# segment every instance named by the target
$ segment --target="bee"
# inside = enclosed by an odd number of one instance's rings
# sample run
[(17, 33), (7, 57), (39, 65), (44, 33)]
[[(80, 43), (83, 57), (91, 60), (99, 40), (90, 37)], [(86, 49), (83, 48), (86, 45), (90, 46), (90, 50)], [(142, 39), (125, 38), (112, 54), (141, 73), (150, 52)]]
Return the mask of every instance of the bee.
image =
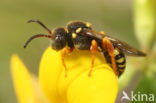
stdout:
[(91, 67), (88, 74), (90, 77), (94, 66), (94, 61), (96, 52), (100, 52), (104, 57), (107, 63), (112, 67), (115, 74), (119, 77), (120, 77), (122, 73), (123, 73), (126, 66), (126, 62), (125, 53), (126, 55), (137, 56), (146, 56), (146, 54), (130, 46), (126, 43), (108, 35), (107, 36), (105, 32), (96, 32), (96, 31), (92, 29), (91, 24), (87, 22), (77, 21), (72, 21), (68, 23), (66, 27), (61, 27), (57, 28), (52, 31), (45, 26), (41, 21), (37, 20), (29, 20), (28, 23), (35, 22), (41, 25), (44, 29), (48, 31), (48, 34), (38, 34), (34, 35), (27, 40), (24, 46), (25, 49), (30, 42), (32, 40), (39, 37), (45, 37), (51, 39), (51, 48), (57, 51), (62, 50), (62, 63), (65, 69), (65, 76), (67, 76), (67, 70), (68, 70), (64, 61), (66, 54), (72, 53), (73, 49), (82, 50), (87, 50), (91, 51), (92, 55), (92, 58)]

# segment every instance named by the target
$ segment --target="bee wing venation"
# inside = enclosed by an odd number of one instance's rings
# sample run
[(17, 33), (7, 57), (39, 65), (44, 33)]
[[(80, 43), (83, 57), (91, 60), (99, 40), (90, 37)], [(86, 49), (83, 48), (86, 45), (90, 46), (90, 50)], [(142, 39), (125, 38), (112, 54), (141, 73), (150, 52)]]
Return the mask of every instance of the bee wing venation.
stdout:
[(102, 34), (98, 32), (91, 30), (85, 30), (83, 34), (84, 35), (85, 34), (87, 36), (92, 37), (97, 39), (101, 39), (101, 40), (105, 37), (107, 37), (113, 44), (113, 45), (119, 49), (127, 55), (136, 56), (146, 56), (146, 54), (140, 51), (133, 47), (132, 47), (126, 43), (115, 38), (107, 35)]

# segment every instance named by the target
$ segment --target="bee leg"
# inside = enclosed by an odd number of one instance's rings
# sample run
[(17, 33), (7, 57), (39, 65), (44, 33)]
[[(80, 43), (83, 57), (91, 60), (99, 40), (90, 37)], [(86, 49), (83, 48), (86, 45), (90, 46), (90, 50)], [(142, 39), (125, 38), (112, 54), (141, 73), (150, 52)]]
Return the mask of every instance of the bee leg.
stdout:
[(117, 70), (115, 57), (114, 50), (114, 48), (112, 44), (108, 38), (106, 37), (104, 38), (103, 38), (102, 42), (103, 48), (106, 48), (107, 49), (110, 56), (111, 56), (112, 66), (113, 69), (115, 74), (117, 75)]
[(91, 76), (92, 71), (94, 66), (95, 54), (96, 53), (98, 48), (97, 43), (95, 40), (92, 40), (90, 50), (92, 54), (92, 57), (91, 68), (89, 72), (88, 76)]
[(68, 72), (65, 62), (65, 58), (66, 54), (70, 54), (73, 50), (73, 48), (71, 48), (65, 47), (62, 51), (62, 63), (65, 70), (65, 72), (64, 76), (67, 77), (67, 70)]

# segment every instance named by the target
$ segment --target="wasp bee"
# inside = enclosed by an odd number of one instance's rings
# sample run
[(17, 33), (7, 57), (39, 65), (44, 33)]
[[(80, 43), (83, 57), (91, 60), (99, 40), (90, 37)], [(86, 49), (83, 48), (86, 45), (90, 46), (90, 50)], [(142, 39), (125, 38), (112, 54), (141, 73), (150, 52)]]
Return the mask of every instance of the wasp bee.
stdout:
[(27, 22), (35, 22), (39, 24), (45, 29), (47, 30), (49, 34), (37, 34), (33, 36), (28, 39), (24, 46), (24, 48), (26, 48), (30, 41), (34, 39), (35, 38), (41, 37), (45, 37), (51, 39), (52, 42), (51, 45), (52, 48), (57, 51), (62, 50), (62, 62), (65, 69), (65, 75), (67, 75), (67, 69), (64, 61), (65, 55), (70, 53), (72, 52), (74, 48), (80, 50), (87, 50), (91, 51), (92, 55), (92, 57), (91, 68), (89, 72), (89, 76), (90, 76), (94, 66), (94, 61), (96, 51), (97, 52), (103, 53), (102, 54), (105, 58), (106, 62), (113, 68), (115, 74), (119, 77), (123, 73), (126, 66), (126, 61), (125, 54), (133, 56), (146, 56), (146, 54), (130, 46), (126, 43), (119, 40), (115, 38), (105, 34), (104, 32), (97, 32), (94, 30), (92, 28), (90, 23), (78, 21), (73, 21), (67, 24), (68, 25), (64, 28), (65, 27), (61, 27), (54, 29), (51, 33), (51, 30), (46, 27), (43, 23), (38, 20), (30, 20)]

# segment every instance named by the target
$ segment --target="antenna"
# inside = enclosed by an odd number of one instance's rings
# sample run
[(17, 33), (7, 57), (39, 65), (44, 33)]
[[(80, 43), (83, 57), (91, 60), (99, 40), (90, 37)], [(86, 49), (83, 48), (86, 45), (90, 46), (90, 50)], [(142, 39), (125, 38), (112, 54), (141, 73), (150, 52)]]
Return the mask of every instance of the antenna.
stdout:
[(28, 23), (36, 22), (36, 23), (40, 24), (43, 28), (47, 30), (49, 34), (51, 34), (51, 30), (46, 27), (42, 22), (36, 19), (31, 19), (33, 20), (29, 20)]
[(24, 46), (25, 49), (29, 43), (34, 39), (40, 37), (52, 38), (52, 36), (44, 34), (37, 34), (29, 38), (26, 42)]

